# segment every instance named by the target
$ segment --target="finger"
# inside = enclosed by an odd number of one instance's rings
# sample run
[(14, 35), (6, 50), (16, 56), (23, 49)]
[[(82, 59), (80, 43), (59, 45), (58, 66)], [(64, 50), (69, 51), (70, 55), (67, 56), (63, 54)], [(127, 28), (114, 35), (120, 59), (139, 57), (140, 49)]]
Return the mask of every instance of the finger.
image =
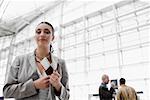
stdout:
[(58, 78), (52, 77), (50, 78), (50, 82), (55, 83), (53, 82), (57, 82)]
[(53, 74), (52, 76), (51, 74), (51, 78), (56, 79), (60, 78), (58, 76)]
[(49, 87), (49, 84), (46, 84), (45, 86), (46, 88)]
[(53, 75), (53, 76), (50, 77), (50, 80), (51, 78), (54, 82), (57, 78), (57, 77)]
[(57, 75), (59, 75), (58, 71), (56, 70), (54, 70), (53, 73)]
[(55, 71), (54, 70), (53, 75), (58, 77), (59, 79), (60, 75), (58, 72), (59, 71)]
[(48, 84), (49, 82), (49, 80), (45, 80), (44, 83), (44, 84)]
[(49, 79), (49, 76), (46, 76), (45, 79)]
[(44, 76), (43, 78), (42, 76), (43, 80), (46, 80), (50, 78), (48, 76)]

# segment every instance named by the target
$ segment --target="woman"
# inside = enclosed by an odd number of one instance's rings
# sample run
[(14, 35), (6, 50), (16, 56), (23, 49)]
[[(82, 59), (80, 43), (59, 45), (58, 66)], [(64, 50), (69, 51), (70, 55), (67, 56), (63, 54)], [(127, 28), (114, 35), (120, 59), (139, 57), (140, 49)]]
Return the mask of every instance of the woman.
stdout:
[[(64, 60), (56, 58), (51, 52), (51, 42), (53, 41), (54, 37), (54, 29), (52, 25), (50, 23), (46, 22), (41, 22), (36, 28), (35, 32), (36, 32), (35, 38), (37, 45), (37, 47), (33, 53), (28, 54), (16, 57), (11, 67), (10, 66), (10, 71), (4, 87), (3, 89), (3, 93), (5, 98), (14, 98), (17, 100), (56, 100), (56, 96), (61, 100), (68, 100), (69, 98), (68, 76), (68, 74)], [(49, 46), (50, 44), (50, 48), (49, 50)]]

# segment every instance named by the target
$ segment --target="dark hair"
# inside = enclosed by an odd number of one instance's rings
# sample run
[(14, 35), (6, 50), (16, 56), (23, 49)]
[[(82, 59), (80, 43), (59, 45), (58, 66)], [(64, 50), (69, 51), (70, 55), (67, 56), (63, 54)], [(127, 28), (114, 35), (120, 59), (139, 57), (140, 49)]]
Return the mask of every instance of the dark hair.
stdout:
[(119, 82), (120, 82), (120, 86), (122, 84), (125, 84), (126, 80), (123, 78), (121, 78)]
[(53, 25), (48, 22), (44, 21), (38, 24), (38, 25), (42, 24), (46, 24), (50, 26), (52, 29), (52, 33), (54, 36), (54, 27), (52, 26)]

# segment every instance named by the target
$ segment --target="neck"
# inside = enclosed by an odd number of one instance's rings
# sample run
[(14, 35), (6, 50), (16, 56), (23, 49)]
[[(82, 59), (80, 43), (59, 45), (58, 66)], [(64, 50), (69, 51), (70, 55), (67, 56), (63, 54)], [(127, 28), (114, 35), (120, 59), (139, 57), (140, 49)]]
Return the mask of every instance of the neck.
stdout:
[(36, 55), (40, 58), (42, 59), (47, 56), (48, 56), (49, 52), (49, 50), (50, 49), (46, 48), (37, 47), (36, 51)]
[(103, 81), (102, 83), (106, 85), (105, 81), (104, 83)]
[(121, 84), (120, 86), (125, 86), (125, 84)]

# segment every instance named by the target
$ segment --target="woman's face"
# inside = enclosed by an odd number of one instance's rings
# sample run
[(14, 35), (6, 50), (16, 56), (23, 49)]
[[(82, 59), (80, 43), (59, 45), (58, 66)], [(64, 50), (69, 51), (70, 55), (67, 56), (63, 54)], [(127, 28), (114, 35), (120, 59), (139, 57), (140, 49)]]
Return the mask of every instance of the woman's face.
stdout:
[(52, 42), (54, 38), (51, 26), (48, 25), (44, 23), (39, 24), (36, 28), (35, 33), (36, 33), (35, 38), (36, 41), (38, 46), (41, 47), (47, 47), (50, 45), (48, 44)]

